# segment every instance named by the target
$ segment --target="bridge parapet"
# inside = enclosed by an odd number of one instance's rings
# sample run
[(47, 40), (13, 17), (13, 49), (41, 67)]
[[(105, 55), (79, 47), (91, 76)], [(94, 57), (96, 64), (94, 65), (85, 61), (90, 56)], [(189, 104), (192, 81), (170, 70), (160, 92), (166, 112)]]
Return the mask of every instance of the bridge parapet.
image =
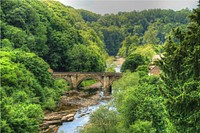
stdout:
[(122, 76), (122, 73), (108, 72), (53, 72), (53, 75), (105, 75), (110, 76), (108, 75), (112, 76), (116, 75), (117, 76)]

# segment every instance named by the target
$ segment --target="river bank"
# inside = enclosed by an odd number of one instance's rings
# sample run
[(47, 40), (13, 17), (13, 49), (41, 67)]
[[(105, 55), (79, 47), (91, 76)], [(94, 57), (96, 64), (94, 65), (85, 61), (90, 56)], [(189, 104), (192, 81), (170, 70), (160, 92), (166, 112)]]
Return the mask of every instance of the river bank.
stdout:
[(80, 108), (82, 108), (98, 104), (101, 98), (99, 91), (100, 90), (96, 87), (101, 84), (97, 83), (96, 85), (92, 85), (92, 87), (94, 87), (98, 89), (94, 89), (86, 88), (86, 92), (82, 91), (73, 90), (67, 91), (61, 96), (60, 101), (57, 105), (56, 110), (54, 111), (45, 111), (44, 114), (45, 116), (41, 125), (40, 123), (40, 129), (41, 129), (40, 133), (50, 133), (57, 132), (58, 129), (60, 125), (64, 122), (66, 122), (73, 121), (76, 113)]
[(57, 133), (79, 133), (81, 129), (82, 130), (85, 126), (87, 126), (88, 123), (89, 125), (90, 116), (93, 112), (97, 110), (101, 105), (106, 105), (108, 104), (110, 100), (106, 99), (108, 100), (103, 100), (99, 101), (99, 103), (98, 104), (86, 107), (84, 107), (77, 111), (74, 117), (74, 120), (70, 122), (66, 122), (62, 123), (62, 124), (59, 128)]

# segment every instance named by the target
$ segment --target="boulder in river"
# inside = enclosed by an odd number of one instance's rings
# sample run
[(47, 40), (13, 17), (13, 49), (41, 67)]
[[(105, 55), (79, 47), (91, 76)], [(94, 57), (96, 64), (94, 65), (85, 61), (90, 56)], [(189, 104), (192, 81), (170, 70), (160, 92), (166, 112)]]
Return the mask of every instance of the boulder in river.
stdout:
[(60, 120), (62, 117), (62, 115), (58, 114), (57, 114), (50, 116), (46, 116), (44, 119), (44, 121), (49, 121), (56, 120)]
[(54, 120), (52, 121), (47, 121), (46, 123), (50, 125), (59, 125), (63, 122), (60, 120)]
[(82, 117), (86, 115), (86, 113), (85, 115), (84, 113), (79, 116)]
[(50, 125), (52, 126), (48, 126), (50, 127), (43, 132), (47, 133), (55, 133), (58, 129), (56, 128), (59, 128), (55, 125)]
[(69, 114), (67, 115), (62, 117), (62, 119), (61, 119), (63, 122), (72, 121), (74, 120), (74, 114)]

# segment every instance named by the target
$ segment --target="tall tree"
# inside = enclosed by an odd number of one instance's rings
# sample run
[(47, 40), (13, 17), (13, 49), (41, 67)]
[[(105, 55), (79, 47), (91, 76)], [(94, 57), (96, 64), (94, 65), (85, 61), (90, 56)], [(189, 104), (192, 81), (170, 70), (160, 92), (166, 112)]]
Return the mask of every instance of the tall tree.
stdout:
[(157, 38), (158, 32), (158, 31), (154, 25), (152, 23), (148, 28), (148, 29), (144, 34), (143, 39), (143, 43), (148, 44), (158, 44), (159, 40), (159, 38)]

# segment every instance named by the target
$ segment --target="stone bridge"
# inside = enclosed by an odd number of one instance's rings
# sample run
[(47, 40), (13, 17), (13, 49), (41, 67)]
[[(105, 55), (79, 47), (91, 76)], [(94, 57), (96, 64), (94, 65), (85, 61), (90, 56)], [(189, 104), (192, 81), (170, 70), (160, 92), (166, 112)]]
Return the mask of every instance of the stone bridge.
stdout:
[(83, 81), (87, 79), (95, 79), (97, 81), (101, 82), (101, 83), (103, 87), (104, 95), (109, 95), (107, 94), (111, 93), (111, 86), (113, 82), (114, 81), (121, 78), (122, 77), (122, 73), (103, 72), (102, 73), (100, 72), (90, 72), (92, 73), (88, 72), (53, 72), (54, 79), (55, 78), (62, 78), (69, 82), (72, 89), (78, 89), (78, 87), (81, 83)]

